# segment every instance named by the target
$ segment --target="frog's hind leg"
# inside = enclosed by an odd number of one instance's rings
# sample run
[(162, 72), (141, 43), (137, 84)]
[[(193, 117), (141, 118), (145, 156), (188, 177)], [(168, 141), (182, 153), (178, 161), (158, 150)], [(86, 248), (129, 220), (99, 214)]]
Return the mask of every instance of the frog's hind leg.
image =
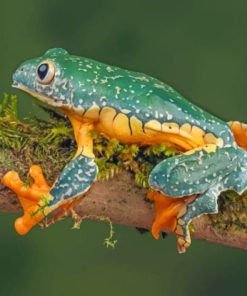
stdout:
[(236, 151), (233, 147), (225, 148), (217, 148), (208, 150), (206, 146), (205, 148), (199, 151), (195, 151), (190, 154), (185, 154), (170, 158), (161, 162), (154, 168), (149, 177), (149, 186), (156, 192), (148, 195), (155, 201), (156, 215), (154, 223), (152, 227), (152, 233), (156, 239), (163, 227), (177, 234), (178, 249), (180, 253), (184, 252), (190, 246), (190, 235), (188, 227), (191, 219), (202, 214), (217, 212), (217, 195), (226, 188), (226, 181), (223, 180), (237, 169)]
[(231, 129), (234, 135), (234, 137), (238, 145), (242, 148), (246, 150), (247, 150), (247, 124), (239, 122), (240, 121), (231, 121), (227, 123), (229, 124), (229, 126)]

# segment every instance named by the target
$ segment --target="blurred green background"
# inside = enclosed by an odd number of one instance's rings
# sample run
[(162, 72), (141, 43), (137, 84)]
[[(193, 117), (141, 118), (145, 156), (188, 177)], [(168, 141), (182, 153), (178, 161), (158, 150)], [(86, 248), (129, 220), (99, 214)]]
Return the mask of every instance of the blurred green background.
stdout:
[[(247, 2), (243, 0), (229, 1), (143, 1), (139, 0), (111, 1), (35, 0), (22, 1), (0, 0), (0, 39), (1, 43), (0, 60), (0, 93), (5, 92), (20, 94), (20, 92), (11, 88), (11, 75), (20, 62), (32, 57), (42, 55), (48, 48), (63, 47), (71, 52), (108, 63), (143, 72), (157, 77), (171, 85), (193, 102), (226, 120), (235, 119), (246, 121), (247, 97), (247, 16)], [(141, 236), (133, 229), (121, 226), (115, 227), (118, 244), (115, 250), (105, 248), (102, 243), (108, 232), (108, 227), (104, 223), (92, 222), (84, 222), (79, 231), (71, 230), (72, 221), (68, 219), (55, 225), (44, 231), (36, 229), (25, 237), (18, 237), (12, 226), (14, 219), (17, 215), (1, 213), (0, 236), (0, 295), (108, 295), (184, 295), (246, 295), (247, 252), (205, 242), (195, 241), (186, 255), (177, 255), (175, 245), (175, 239), (171, 236), (164, 240), (154, 241), (149, 234)], [(39, 110), (34, 108), (30, 97), (22, 94), (19, 106), (22, 115), (33, 115)]]

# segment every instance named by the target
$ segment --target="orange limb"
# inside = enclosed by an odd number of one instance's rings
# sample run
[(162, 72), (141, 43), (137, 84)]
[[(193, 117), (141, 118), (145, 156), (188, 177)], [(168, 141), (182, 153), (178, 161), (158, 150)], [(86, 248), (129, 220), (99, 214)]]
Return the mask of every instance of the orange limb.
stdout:
[(74, 157), (75, 159), (78, 155), (82, 154), (85, 155), (89, 157), (94, 157), (93, 150), (93, 140), (89, 133), (93, 128), (93, 124), (89, 123), (85, 123), (80, 121), (71, 115), (68, 114), (69, 119), (73, 127), (75, 137), (77, 144), (77, 151)]
[(242, 123), (237, 121), (232, 121), (228, 123), (234, 135), (234, 137), (238, 145), (244, 149), (247, 150), (247, 124)]
[(188, 235), (184, 233), (182, 227), (181, 227), (184, 223), (181, 217), (186, 213), (187, 209), (187, 204), (191, 203), (196, 197), (196, 195), (182, 197), (180, 198), (175, 198), (167, 196), (156, 191), (148, 191), (148, 199), (154, 202), (156, 211), (155, 218), (154, 222), (153, 222), (151, 231), (154, 238), (158, 240), (160, 232), (164, 231), (173, 232), (177, 234), (178, 249), (181, 253), (185, 251), (184, 248), (188, 248), (190, 244), (190, 238), (188, 233)]
[(43, 175), (41, 167), (34, 165), (29, 169), (29, 174), (33, 179), (34, 183), (30, 186), (25, 184), (20, 178), (17, 172), (11, 171), (5, 174), (2, 180), (3, 184), (12, 190), (16, 193), (19, 199), (24, 211), (24, 215), (15, 220), (15, 228), (17, 232), (21, 235), (25, 234), (34, 226), (42, 220), (45, 216), (44, 211), (40, 210), (43, 207), (45, 207), (45, 202), (42, 197), (46, 196), (49, 200), (49, 194), (50, 188), (47, 183)]

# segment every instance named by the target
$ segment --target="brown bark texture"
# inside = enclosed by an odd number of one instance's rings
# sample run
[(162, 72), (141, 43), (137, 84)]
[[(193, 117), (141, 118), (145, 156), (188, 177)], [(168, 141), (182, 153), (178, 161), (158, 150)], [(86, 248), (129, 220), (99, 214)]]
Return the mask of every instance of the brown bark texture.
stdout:
[[(82, 217), (88, 217), (91, 219), (96, 219), (99, 217), (103, 217), (109, 219), (114, 223), (136, 227), (150, 229), (154, 216), (154, 209), (152, 204), (146, 200), (146, 191), (138, 187), (135, 183), (132, 175), (128, 172), (122, 172), (122, 173), (107, 181), (99, 181), (95, 182), (91, 189), (87, 194), (84, 199), (81, 200), (75, 208), (75, 212)], [(197, 239), (206, 240), (217, 243), (247, 250), (247, 232), (244, 230), (230, 230), (224, 231), (213, 225), (207, 215), (204, 215), (193, 220), (193, 227), (192, 238)], [(7, 212), (13, 212), (20, 211), (21, 207), (15, 194), (9, 190), (2, 184), (0, 182), (0, 211)], [(4, 171), (0, 171), (0, 178), (2, 178)]]

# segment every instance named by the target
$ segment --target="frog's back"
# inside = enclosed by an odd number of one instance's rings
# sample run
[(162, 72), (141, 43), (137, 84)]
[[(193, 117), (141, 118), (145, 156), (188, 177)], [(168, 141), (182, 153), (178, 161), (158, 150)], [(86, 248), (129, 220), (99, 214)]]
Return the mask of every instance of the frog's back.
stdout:
[(85, 109), (92, 110), (92, 97), (94, 105), (98, 107), (100, 112), (99, 124), (95, 127), (100, 131), (111, 137), (115, 136), (124, 142), (134, 143), (137, 142), (144, 144), (154, 144), (162, 142), (169, 144), (174, 144), (187, 150), (209, 143), (214, 142), (221, 145), (228, 144), (233, 142), (232, 134), (226, 123), (189, 102), (171, 87), (160, 81), (148, 75), (123, 69), (97, 62), (93, 60), (70, 56), (70, 62), (74, 61), (78, 68), (75, 72), (80, 74), (82, 78), (80, 84), (77, 89), (78, 93), (75, 97), (74, 105), (78, 107), (82, 93), (84, 102), (89, 102)]

